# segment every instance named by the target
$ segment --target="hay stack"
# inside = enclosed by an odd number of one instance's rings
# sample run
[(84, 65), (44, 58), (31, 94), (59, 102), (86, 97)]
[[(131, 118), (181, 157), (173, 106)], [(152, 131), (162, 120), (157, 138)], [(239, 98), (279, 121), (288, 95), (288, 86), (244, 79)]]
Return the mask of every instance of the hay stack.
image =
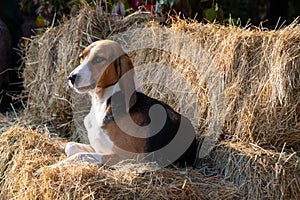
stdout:
[[(213, 178), (205, 177), (196, 170), (181, 170), (169, 169), (151, 170), (151, 165), (123, 163), (113, 169), (84, 163), (78, 164), (73, 164), (61, 167), (50, 168), (45, 166), (53, 164), (64, 158), (58, 141), (51, 141), (44, 132), (27, 128), (16, 126), (3, 133), (0, 137), (0, 175), (1, 179), (0, 184), (0, 199), (7, 199), (104, 199), (207, 199), (236, 199), (240, 196), (237, 189), (234, 185), (225, 182), (220, 178), (217, 177)], [(40, 174), (35, 173), (40, 169)]]
[[(114, 21), (114, 24), (106, 18), (90, 8), (82, 9), (78, 17), (70, 20), (56, 28), (50, 28), (43, 34), (33, 40), (28, 48), (25, 60), (26, 66), (24, 76), (26, 88), (28, 92), (28, 110), (31, 116), (41, 122), (48, 122), (57, 129), (62, 129), (66, 134), (70, 129), (70, 124), (75, 113), (86, 113), (88, 106), (76, 110), (72, 105), (76, 105), (76, 101), (71, 102), (71, 95), (75, 93), (68, 88), (66, 78), (69, 73), (78, 63), (77, 57), (82, 49), (97, 38), (109, 38), (119, 41), (131, 57), (136, 67), (138, 78), (145, 92), (170, 104), (191, 119), (198, 130), (199, 136), (203, 133), (218, 136), (222, 134), (237, 141), (251, 142), (263, 146), (273, 145), (280, 150), (284, 144), (296, 150), (300, 150), (300, 127), (299, 123), (300, 109), (300, 98), (299, 61), (300, 49), (298, 43), (300, 39), (299, 26), (294, 24), (277, 31), (262, 31), (258, 29), (253, 30), (234, 27), (225, 27), (213, 24), (190, 23), (180, 20), (171, 21), (171, 27), (162, 27), (154, 23), (143, 26), (137, 25), (137, 19)], [(148, 17), (140, 20), (149, 21)]]
[(214, 167), (218, 172), (221, 175), (228, 181), (239, 185), (245, 199), (299, 199), (300, 185), (300, 160), (296, 153), (285, 153), (283, 148), (282, 152), (278, 152), (271, 150), (264, 149), (256, 145), (252, 144), (237, 142), (221, 142), (211, 154), (211, 158), (213, 159)]
[[(162, 100), (191, 119), (197, 131), (197, 137), (203, 141), (199, 156), (203, 158), (208, 155), (213, 159), (204, 159), (205, 164), (218, 170), (220, 175), (237, 185), (241, 186), (246, 198), (269, 198), (274, 199), (287, 198), (296, 199), (300, 191), (299, 153), (300, 149), (300, 77), (300, 28), (296, 23), (275, 31), (263, 31), (259, 29), (228, 27), (212, 24), (204, 24), (179, 20), (171, 21), (166, 28), (152, 22), (142, 26), (134, 20), (113, 22), (86, 7), (78, 17), (66, 22), (57, 28), (51, 28), (42, 35), (32, 40), (25, 58), (26, 65), (24, 77), (29, 99), (28, 103), (27, 114), (38, 122), (49, 123), (58, 131), (61, 127), (64, 134), (69, 132), (72, 123), (75, 123), (81, 141), (86, 141), (84, 129), (80, 123), (88, 109), (88, 100), (78, 98), (67, 86), (66, 75), (78, 64), (76, 58), (82, 49), (97, 38), (108, 38), (118, 41), (133, 60), (141, 87), (145, 93)], [(124, 28), (127, 21), (129, 26)], [(222, 138), (224, 142), (218, 143)], [(141, 20), (149, 21), (149, 18)]]
[[(127, 31), (112, 38), (123, 44), (131, 54), (138, 71), (144, 72), (151, 68), (149, 73), (140, 73), (141, 84), (153, 79), (162, 81), (159, 87), (147, 87), (146, 91), (152, 96), (161, 97), (151, 91), (157, 90), (164, 95), (169, 92), (161, 87), (169, 88), (175, 95), (176, 99), (166, 101), (193, 120), (194, 125), (201, 128), (199, 132), (217, 136), (223, 134), (227, 138), (237, 141), (251, 142), (266, 147), (271, 145), (280, 150), (284, 144), (295, 150), (300, 150), (300, 78), (300, 49), (298, 43), (300, 39), (300, 26), (293, 24), (283, 29), (275, 31), (267, 31), (244, 29), (236, 27), (227, 27), (211, 24), (190, 23), (180, 20), (172, 23), (170, 28), (153, 25), (137, 31)], [(129, 40), (126, 38), (147, 38), (142, 40), (133, 39)], [(170, 70), (173, 74), (165, 70), (165, 68)], [(177, 79), (183, 76), (183, 81)], [(166, 67), (161, 70), (162, 66)]]

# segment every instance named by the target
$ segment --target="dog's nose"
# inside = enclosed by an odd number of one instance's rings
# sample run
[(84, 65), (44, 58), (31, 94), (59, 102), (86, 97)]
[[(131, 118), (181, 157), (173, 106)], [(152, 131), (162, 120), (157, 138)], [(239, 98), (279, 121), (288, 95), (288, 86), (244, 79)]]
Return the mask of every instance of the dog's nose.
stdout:
[(75, 81), (77, 77), (77, 74), (70, 74), (69, 76), (69, 80), (70, 80), (72, 85), (74, 85)]

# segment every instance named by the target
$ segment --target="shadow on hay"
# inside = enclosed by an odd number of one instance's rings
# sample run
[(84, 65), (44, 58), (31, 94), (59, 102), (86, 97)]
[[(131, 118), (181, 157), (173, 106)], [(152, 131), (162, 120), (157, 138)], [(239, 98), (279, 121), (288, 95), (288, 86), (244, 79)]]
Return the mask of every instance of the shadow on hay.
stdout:
[(214, 172), (222, 176), (225, 180), (238, 185), (244, 199), (263, 199), (267, 198), (276, 199), (298, 199), (299, 195), (299, 186), (300, 182), (299, 175), (300, 169), (299, 156), (297, 156), (296, 152), (291, 154), (285, 153), (283, 149), (282, 152), (278, 152), (271, 150), (264, 149), (254, 144), (243, 143), (227, 141), (222, 141), (211, 153), (206, 159), (205, 167), (207, 165), (215, 170)]

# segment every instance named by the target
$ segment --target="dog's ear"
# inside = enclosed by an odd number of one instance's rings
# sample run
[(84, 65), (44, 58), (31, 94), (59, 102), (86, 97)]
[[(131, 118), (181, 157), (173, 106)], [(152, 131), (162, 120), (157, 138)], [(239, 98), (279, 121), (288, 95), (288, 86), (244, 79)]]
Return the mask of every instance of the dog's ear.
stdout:
[(129, 112), (129, 109), (135, 104), (137, 100), (135, 84), (134, 77), (134, 68), (132, 63), (128, 55), (124, 54), (118, 58), (120, 63), (119, 62), (119, 67), (121, 68), (118, 69), (121, 76), (120, 77), (119, 82), (120, 88), (124, 95), (125, 99), (125, 101), (126, 111)]

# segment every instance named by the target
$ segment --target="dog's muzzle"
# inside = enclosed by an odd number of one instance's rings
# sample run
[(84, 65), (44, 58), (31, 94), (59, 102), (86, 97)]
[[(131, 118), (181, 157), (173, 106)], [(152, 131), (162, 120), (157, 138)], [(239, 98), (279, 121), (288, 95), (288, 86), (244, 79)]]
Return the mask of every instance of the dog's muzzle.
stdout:
[(78, 82), (80, 82), (80, 75), (74, 74), (70, 74), (69, 77), (68, 76), (70, 86), (76, 90), (77, 92), (81, 93), (88, 92), (86, 91), (91, 90), (95, 88), (97, 83), (93, 82), (87, 85), (81, 86), (78, 85)]

